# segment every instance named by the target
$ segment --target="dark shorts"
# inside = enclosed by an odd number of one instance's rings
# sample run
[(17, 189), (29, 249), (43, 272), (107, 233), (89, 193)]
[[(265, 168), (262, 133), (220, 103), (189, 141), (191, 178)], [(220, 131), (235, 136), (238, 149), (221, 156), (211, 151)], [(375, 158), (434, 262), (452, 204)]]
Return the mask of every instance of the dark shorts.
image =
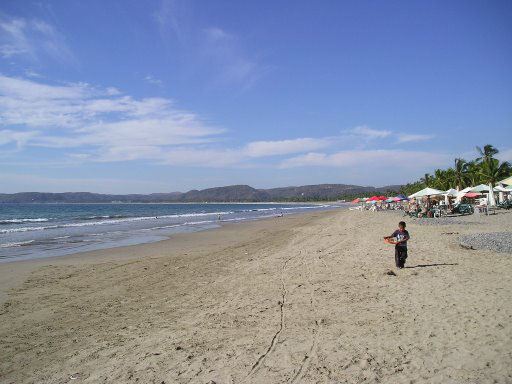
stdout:
[(407, 258), (407, 247), (401, 247), (397, 246), (396, 248), (395, 246), (395, 263), (398, 268), (403, 268), (405, 264), (405, 262)]

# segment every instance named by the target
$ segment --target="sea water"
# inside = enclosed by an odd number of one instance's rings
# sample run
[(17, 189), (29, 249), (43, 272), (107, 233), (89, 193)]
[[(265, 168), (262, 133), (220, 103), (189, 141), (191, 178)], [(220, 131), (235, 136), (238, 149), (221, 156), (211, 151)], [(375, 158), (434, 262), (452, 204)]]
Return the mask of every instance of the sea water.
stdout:
[(335, 209), (341, 206), (336, 204), (286, 204), (266, 203), (244, 204), (216, 204), (210, 203), (192, 204), (39, 204), (0, 204), (0, 262), (66, 255), (79, 252), (152, 242), (167, 239), (173, 234), (196, 231), (218, 227), (224, 223), (239, 222), (315, 210)]

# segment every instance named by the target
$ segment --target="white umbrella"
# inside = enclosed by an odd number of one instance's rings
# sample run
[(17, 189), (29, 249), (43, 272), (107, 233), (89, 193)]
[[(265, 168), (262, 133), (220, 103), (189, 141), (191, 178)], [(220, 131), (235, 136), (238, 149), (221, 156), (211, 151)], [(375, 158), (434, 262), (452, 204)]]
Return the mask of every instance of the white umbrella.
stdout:
[(493, 189), (491, 183), (489, 183), (488, 190), (489, 190), (488, 197), (488, 206), (496, 206), (496, 204)]
[(469, 192), (477, 192), (475, 193), (487, 192), (490, 190), (491, 186), (481, 184), (475, 187), (471, 188)]
[(457, 197), (459, 193), (458, 191), (452, 188), (444, 192), (445, 200), (445, 205), (449, 205), (450, 201), (449, 200), (450, 197)]
[(509, 177), (505, 179), (500, 181), (499, 183), (501, 184), (508, 185), (512, 185), (512, 176)]
[(459, 203), (466, 193), (470, 191), (473, 188), (471, 187), (467, 187), (462, 190), (458, 192), (456, 200), (457, 203)]
[(443, 193), (444, 192), (436, 189), (430, 188), (427, 187), (409, 196), (409, 198), (427, 197), (437, 195), (442, 195)]
[(454, 197), (458, 196), (459, 191), (456, 190), (452, 188), (453, 189), (450, 189), (444, 192), (443, 194), (446, 196)]

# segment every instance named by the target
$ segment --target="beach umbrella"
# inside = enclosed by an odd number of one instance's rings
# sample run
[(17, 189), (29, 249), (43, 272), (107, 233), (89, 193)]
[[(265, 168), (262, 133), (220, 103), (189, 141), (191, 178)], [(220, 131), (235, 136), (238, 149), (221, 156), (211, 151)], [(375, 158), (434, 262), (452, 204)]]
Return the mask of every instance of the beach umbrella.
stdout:
[(389, 198), (385, 196), (378, 196), (377, 199), (383, 201), (387, 200)]
[(496, 203), (493, 190), (491, 183), (489, 183), (488, 203), (488, 206), (496, 206)]
[(474, 198), (481, 195), (480, 193), (474, 192), (468, 192), (464, 194), (464, 197), (470, 198)]
[(467, 187), (462, 190), (458, 192), (456, 199), (456, 203), (459, 203), (461, 200), (465, 195), (467, 193), (473, 188), (471, 187)]
[(427, 187), (409, 196), (409, 198), (429, 197), (432, 196), (439, 195), (443, 194), (443, 191), (442, 191), (432, 188)]
[(405, 195), (401, 194), (400, 194), (396, 196), (395, 199), (398, 198), (400, 200), (409, 200)]
[(354, 204), (360, 203), (361, 200), (358, 198), (354, 199), (351, 203), (356, 203)]
[(509, 177), (505, 179), (500, 181), (499, 184), (510, 185), (512, 185), (512, 176)]
[(368, 201), (376, 201), (380, 199), (377, 197), (377, 196), (373, 196), (369, 198)]
[(451, 197), (455, 197), (458, 196), (459, 193), (460, 192), (455, 189), (452, 188), (444, 192), (445, 197), (446, 195)]
[(444, 192), (445, 200), (445, 205), (450, 205), (449, 197), (457, 197), (459, 193), (458, 191), (452, 188)]
[(492, 188), (490, 184), (488, 185), (481, 184), (477, 186), (470, 189), (469, 192), (479, 192), (477, 193), (485, 192), (489, 192), (491, 189)]

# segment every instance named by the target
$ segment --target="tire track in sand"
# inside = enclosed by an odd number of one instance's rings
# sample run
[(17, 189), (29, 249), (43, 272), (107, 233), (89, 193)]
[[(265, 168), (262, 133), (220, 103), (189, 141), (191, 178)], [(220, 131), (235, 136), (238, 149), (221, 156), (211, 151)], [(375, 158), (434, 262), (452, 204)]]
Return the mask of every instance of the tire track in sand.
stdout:
[(265, 352), (259, 356), (259, 357), (253, 365), (250, 371), (243, 381), (244, 382), (260, 369), (264, 362), (266, 358), (274, 349), (276, 345), (279, 340), (279, 337), (285, 328), (285, 308), (286, 300), (288, 293), (284, 279), (284, 274), (286, 270), (288, 264), (294, 257), (294, 255), (284, 262), (281, 272), (280, 280), (281, 282), (281, 299), (278, 303), (280, 308), (280, 323), (278, 329), (271, 340), (269, 346)]
[(305, 270), (308, 283), (311, 288), (310, 293), (310, 304), (313, 314), (315, 317), (315, 325), (312, 331), (311, 343), (310, 347), (308, 351), (304, 356), (301, 362), (299, 369), (291, 381), (292, 384), (298, 383), (304, 376), (308, 371), (311, 364), (311, 360), (317, 357), (318, 336), (321, 330), (322, 319), (316, 319), (317, 311), (315, 293), (316, 290), (313, 283), (311, 279), (312, 274), (310, 264), (306, 259), (308, 254), (305, 254), (302, 260), (302, 265), (305, 266), (304, 270)]

